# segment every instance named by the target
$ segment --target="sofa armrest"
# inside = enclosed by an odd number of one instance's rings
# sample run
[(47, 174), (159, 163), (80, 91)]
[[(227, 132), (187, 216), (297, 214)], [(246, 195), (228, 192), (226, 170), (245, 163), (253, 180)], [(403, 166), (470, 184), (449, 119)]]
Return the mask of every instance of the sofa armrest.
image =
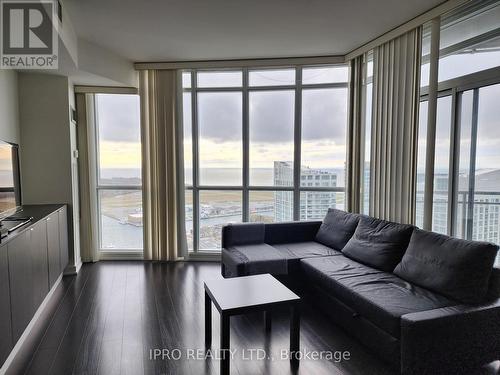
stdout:
[(475, 368), (500, 358), (500, 298), (489, 303), (475, 306), (469, 305), (461, 305), (407, 314), (401, 317), (401, 373), (406, 374), (437, 374), (460, 373), (468, 368)]
[(269, 244), (274, 244), (298, 242), (313, 241), (321, 225), (322, 221), (297, 221), (293, 222), (289, 222), (265, 224), (265, 242)]
[(234, 246), (248, 245), (251, 244), (264, 243), (264, 235), (265, 227), (263, 223), (241, 223), (237, 224), (229, 224), (222, 227), (222, 247), (227, 249)]

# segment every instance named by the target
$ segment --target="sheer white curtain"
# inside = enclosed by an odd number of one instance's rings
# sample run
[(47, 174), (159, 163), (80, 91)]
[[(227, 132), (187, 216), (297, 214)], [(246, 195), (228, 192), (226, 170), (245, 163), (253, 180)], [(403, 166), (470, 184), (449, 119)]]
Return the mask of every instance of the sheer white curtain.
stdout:
[(166, 261), (177, 260), (186, 253), (186, 243), (184, 223), (184, 185), (182, 151), (182, 124), (177, 121), (179, 104), (177, 100), (178, 86), (178, 72), (174, 70), (145, 70), (140, 72), (141, 122), (143, 202), (144, 246), (144, 259)]

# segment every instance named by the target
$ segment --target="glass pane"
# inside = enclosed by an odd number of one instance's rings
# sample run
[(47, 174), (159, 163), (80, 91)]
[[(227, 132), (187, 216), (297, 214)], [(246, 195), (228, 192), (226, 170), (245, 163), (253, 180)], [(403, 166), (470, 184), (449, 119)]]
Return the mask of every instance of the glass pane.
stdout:
[(249, 222), (261, 222), (268, 223), (272, 222), (291, 221), (293, 220), (293, 191), (249, 191)]
[(183, 131), (184, 173), (184, 179), (186, 185), (192, 185), (192, 119), (192, 110), (191, 93), (187, 92), (188, 93), (183, 93)]
[(478, 118), (476, 164), (473, 222), (472, 239), (491, 242), (500, 244), (500, 239), (499, 235), (500, 227), (500, 134), (500, 107), (497, 100), (500, 96), (500, 84), (484, 87), (479, 89)]
[(185, 190), (185, 220), (186, 238), (187, 242), (188, 250), (193, 250), (193, 190)]
[(268, 86), (291, 85), (295, 85), (295, 69), (282, 69), (278, 70), (272, 69), (266, 69), (268, 70), (250, 71), (249, 74), (249, 86)]
[(500, 38), (496, 38), (472, 47), (463, 48), (449, 55), (441, 57), (439, 61), (439, 82), (469, 74), (496, 67), (500, 66)]
[(425, 174), (426, 154), (427, 125), (428, 107), (428, 101), (421, 101), (419, 109), (419, 118), (418, 141), (417, 164), (417, 173), (416, 196), (416, 225), (421, 228), (423, 227), (424, 203)]
[(345, 192), (329, 192), (307, 191), (300, 192), (300, 220), (314, 220), (323, 219), (327, 212), (328, 208), (336, 208), (341, 210), (345, 209)]
[(182, 87), (185, 88), (191, 88), (191, 72), (187, 71), (186, 72), (182, 72)]
[[(500, 6), (498, 2), (475, 2), (465, 4), (461, 7), (456, 8), (442, 17), (440, 37), (440, 54), (438, 80), (440, 82), (496, 67), (500, 65), (500, 38), (496, 32), (500, 15)], [(423, 51), (423, 61), (421, 78), (422, 86), (427, 86), (429, 82), (429, 67), (430, 33), (424, 26)]]
[(242, 92), (213, 92), (207, 93), (198, 93), (199, 149), (200, 185), (230, 185), (235, 186), (242, 185)]
[(293, 174), (289, 185), (282, 185), (276, 173), (276, 168), (283, 162), (287, 162), (293, 170), (294, 144), (294, 100), (295, 96), (293, 89), (284, 91), (255, 91), (249, 93), (249, 122), (250, 144), (249, 158), (250, 166), (250, 185), (257, 186), (293, 186)]
[(362, 193), (362, 213), (369, 215), (370, 188), (370, 169), (371, 151), (372, 109), (372, 98), (373, 84), (366, 84), (365, 107), (365, 134), (364, 163)]
[(303, 89), (302, 104), (302, 144), (301, 167), (301, 186), (344, 187), (345, 183), (346, 139), (347, 115), (347, 89), (340, 88), (331, 88), (327, 89)]
[(141, 185), (141, 151), (139, 95), (112, 94), (95, 94), (97, 122), (98, 140), (98, 185)]
[(242, 195), (241, 191), (200, 191), (199, 195), (200, 205), (200, 225), (199, 246), (200, 250), (221, 250), (221, 234), (222, 226), (229, 223), (242, 222)]
[(217, 72), (197, 72), (197, 83), (198, 87), (204, 88), (215, 87), (242, 87), (242, 71), (219, 71)]
[(312, 84), (335, 83), (339, 83), (348, 82), (348, 66), (331, 66), (329, 67), (316, 67), (304, 68), (302, 72), (302, 84)]
[(100, 236), (100, 247), (104, 250), (116, 250), (139, 249), (143, 249), (142, 194), (141, 190), (99, 190)]
[(472, 122), (472, 106), (473, 92), (471, 90), (463, 93), (460, 98), (461, 102), (460, 107), (461, 111), (459, 116), (460, 122), (460, 129), (459, 162), (458, 173), (459, 179), (458, 183), (457, 212), (455, 224), (456, 228), (455, 233), (458, 238), (467, 238), (467, 226), (469, 198), (468, 193), (469, 187), (471, 142)]
[(432, 230), (436, 232), (446, 234), (447, 232), (448, 206), (449, 161), (450, 151), (451, 111), (452, 100), (450, 96), (438, 98), (437, 106), (436, 129), (435, 158), (433, 209), (433, 219)]

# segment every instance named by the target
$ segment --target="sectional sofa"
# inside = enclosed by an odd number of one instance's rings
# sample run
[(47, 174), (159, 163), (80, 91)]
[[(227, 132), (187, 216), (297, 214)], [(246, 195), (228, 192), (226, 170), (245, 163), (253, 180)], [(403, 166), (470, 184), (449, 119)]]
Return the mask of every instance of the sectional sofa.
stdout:
[(279, 223), (250, 223), (227, 225), (222, 230), (222, 256), (221, 271), (224, 278), (264, 273), (273, 274), (317, 304), (337, 323), (403, 374), (451, 374), (464, 373), (500, 358), (500, 270), (493, 267), (498, 248), (495, 244), (462, 240), (419, 229), (413, 226), (385, 221), (366, 216), (330, 209), (323, 221)]

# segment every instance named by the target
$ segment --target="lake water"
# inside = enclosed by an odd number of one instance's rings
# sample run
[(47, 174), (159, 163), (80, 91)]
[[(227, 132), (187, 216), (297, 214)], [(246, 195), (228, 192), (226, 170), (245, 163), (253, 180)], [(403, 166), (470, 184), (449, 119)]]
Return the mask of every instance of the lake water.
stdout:
[[(199, 175), (200, 181), (200, 185), (216, 186), (237, 186), (242, 185), (242, 169), (236, 168), (202, 168)], [(120, 179), (120, 184), (125, 184), (123, 179), (130, 179), (130, 184), (136, 184), (141, 177), (140, 169), (124, 168), (105, 168), (101, 170), (101, 178), (106, 179)], [(251, 168), (249, 172), (250, 174), (250, 184), (254, 186), (266, 186), (273, 185), (273, 168)], [(185, 169), (185, 179), (188, 184), (192, 184), (192, 169)], [(343, 170), (339, 169), (322, 169), (331, 172), (337, 172), (339, 177), (339, 183), (343, 182)]]

